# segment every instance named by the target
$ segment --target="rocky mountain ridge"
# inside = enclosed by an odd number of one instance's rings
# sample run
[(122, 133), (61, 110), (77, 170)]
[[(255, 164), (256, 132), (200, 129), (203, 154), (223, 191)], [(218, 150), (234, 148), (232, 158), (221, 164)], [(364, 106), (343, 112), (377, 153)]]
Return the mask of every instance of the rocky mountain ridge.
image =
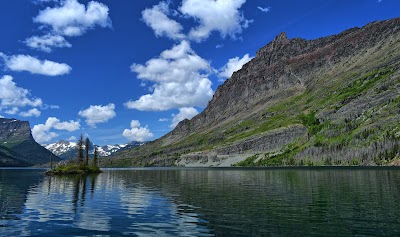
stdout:
[(23, 121), (12, 119), (0, 118), (0, 166), (30, 166), (39, 164), (43, 164), (49, 162), (51, 155), (54, 161), (59, 161), (60, 159), (49, 151), (37, 143), (33, 138), (31, 132), (30, 125), (28, 121)]
[(259, 50), (254, 58), (217, 89), (212, 99), (204, 111), (192, 119), (180, 122), (175, 129), (161, 138), (137, 149), (120, 152), (112, 163), (104, 163), (110, 166), (147, 166), (182, 165), (186, 166), (237, 165), (308, 165), (331, 164), (344, 165), (355, 164), (372, 165), (389, 164), (396, 161), (399, 156), (400, 118), (399, 114), (400, 102), (400, 17), (390, 20), (373, 22), (361, 28), (353, 28), (336, 35), (310, 40), (296, 38), (288, 39), (285, 33), (280, 34), (271, 42)]
[[(77, 153), (77, 143), (75, 142), (61, 140), (55, 143), (44, 145), (44, 147), (58, 156), (62, 159), (72, 159), (76, 157)], [(93, 155), (95, 146), (97, 150), (100, 157), (107, 157), (112, 155), (122, 150), (126, 149), (130, 149), (139, 146), (143, 145), (145, 143), (137, 142), (133, 141), (133, 142), (125, 144), (106, 145), (102, 146), (91, 144), (89, 147), (89, 154)]]

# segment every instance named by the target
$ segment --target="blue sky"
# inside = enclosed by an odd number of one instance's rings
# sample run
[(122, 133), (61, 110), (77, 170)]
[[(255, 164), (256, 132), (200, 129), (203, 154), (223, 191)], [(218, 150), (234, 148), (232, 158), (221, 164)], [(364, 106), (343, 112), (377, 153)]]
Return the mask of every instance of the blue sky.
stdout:
[(312, 39), (338, 33), (348, 28), (364, 25), (372, 21), (399, 17), (400, 5), (399, 0), (354, 0), (350, 1), (316, 0), (291, 1), (287, 0), (207, 0), (159, 1), (153, 0), (132, 1), (99, 0), (95, 1), (73, 0), (0, 0), (0, 29), (2, 33), (0, 42), (0, 116), (30, 121), (34, 137), (40, 143), (44, 144), (67, 139), (74, 140), (82, 133), (89, 136), (93, 142), (100, 145), (123, 143), (156, 139), (171, 131), (180, 120), (192, 117), (203, 110), (218, 86), (236, 70), (253, 57), (258, 49), (268, 43), (280, 32), (287, 32), (289, 38), (298, 37)]

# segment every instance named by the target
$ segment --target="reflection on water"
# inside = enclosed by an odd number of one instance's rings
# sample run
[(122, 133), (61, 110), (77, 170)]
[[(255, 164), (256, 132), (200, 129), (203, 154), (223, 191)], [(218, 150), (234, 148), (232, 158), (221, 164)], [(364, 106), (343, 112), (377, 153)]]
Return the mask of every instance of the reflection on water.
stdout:
[[(198, 214), (188, 213), (181, 213), (173, 201), (163, 196), (160, 191), (153, 187), (147, 187), (137, 183), (131, 183), (129, 177), (122, 178), (115, 172), (108, 172), (100, 175), (88, 176), (42, 177), (39, 183), (32, 183), (24, 189), (25, 193), (18, 193), (8, 192), (1, 195), (1, 199), (16, 199), (21, 201), (8, 206), (16, 206), (20, 210), (8, 211), (2, 211), (2, 215), (0, 235), (15, 236), (81, 236), (104, 235), (108, 236), (127, 235), (137, 235), (174, 236), (178, 235), (185, 236), (201, 235), (206, 236), (209, 231), (203, 223), (205, 223)], [(16, 173), (32, 172), (39, 176), (43, 174), (29, 170), (2, 170), (5, 176)], [(17, 178), (12, 181), (8, 179), (1, 183), (2, 190), (18, 180)]]
[(308, 236), (317, 235), (334, 236), (365, 235), (396, 236), (400, 234), (400, 209), (397, 204), (400, 193), (400, 170), (392, 169), (340, 169), (255, 169), (249, 170), (239, 169), (156, 169), (110, 170), (95, 176), (43, 177), (43, 170), (0, 170), (0, 201), (1, 205), (0, 236), (121, 236), (125, 235), (142, 236), (285, 236), (289, 235)]

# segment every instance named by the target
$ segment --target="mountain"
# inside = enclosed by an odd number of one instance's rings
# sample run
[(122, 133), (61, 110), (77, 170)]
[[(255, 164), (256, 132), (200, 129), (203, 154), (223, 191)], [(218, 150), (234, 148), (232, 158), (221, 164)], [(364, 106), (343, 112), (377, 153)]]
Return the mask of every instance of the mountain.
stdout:
[(143, 145), (147, 143), (148, 142), (141, 142), (133, 141), (131, 142), (126, 144), (118, 145), (107, 145), (99, 147), (98, 148), (99, 152), (102, 151), (103, 151), (104, 156), (113, 156), (125, 150), (129, 150)]
[(1, 146), (0, 144), (0, 167), (22, 167), (31, 166), (32, 164), (27, 158), (20, 154), (4, 146)]
[(236, 72), (217, 89), (212, 99), (202, 113), (189, 120), (181, 121), (175, 129), (161, 138), (135, 149), (127, 150), (117, 153), (112, 161), (104, 162), (103, 166), (231, 166), (322, 165), (386, 165), (398, 162), (400, 129), (400, 17), (391, 20), (372, 22), (361, 28), (353, 28), (336, 35), (312, 40), (297, 38), (289, 39), (285, 33), (281, 33), (271, 42), (259, 50), (253, 59)]
[[(72, 159), (76, 157), (77, 155), (77, 143), (75, 142), (71, 142), (62, 140), (55, 143), (45, 145), (45, 148), (52, 152), (58, 156), (63, 159)], [(135, 141), (128, 144), (114, 145), (106, 145), (102, 146), (94, 145), (91, 142), (89, 149), (89, 153), (92, 154), (94, 153), (94, 147), (97, 147), (98, 152), (100, 157), (107, 157), (114, 154), (119, 151), (127, 149), (131, 149), (138, 146), (142, 145), (144, 143), (136, 142)]]
[(126, 147), (127, 145), (128, 144), (123, 144), (121, 145), (113, 145), (97, 146), (97, 147), (99, 154), (100, 157), (106, 157), (111, 155)]
[(0, 118), (0, 166), (30, 166), (32, 165), (48, 163), (51, 155), (54, 161), (59, 161), (60, 159), (36, 142), (33, 138), (31, 132), (30, 125), (28, 121), (22, 121), (14, 119), (10, 119)]
[(44, 145), (45, 148), (53, 153), (62, 159), (69, 159), (76, 156), (77, 152), (76, 145), (77, 147), (77, 143), (76, 142), (72, 142), (61, 140), (60, 141), (55, 143)]

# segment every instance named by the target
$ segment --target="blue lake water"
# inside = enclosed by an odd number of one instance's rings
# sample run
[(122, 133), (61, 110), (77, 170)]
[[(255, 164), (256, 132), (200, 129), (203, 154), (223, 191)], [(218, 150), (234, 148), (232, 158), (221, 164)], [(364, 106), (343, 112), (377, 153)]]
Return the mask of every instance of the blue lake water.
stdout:
[(0, 236), (322, 236), (400, 236), (400, 169), (353, 168), (245, 169), (150, 169), (110, 170), (95, 176), (47, 177), (43, 175), (44, 170), (34, 169), (0, 169)]

